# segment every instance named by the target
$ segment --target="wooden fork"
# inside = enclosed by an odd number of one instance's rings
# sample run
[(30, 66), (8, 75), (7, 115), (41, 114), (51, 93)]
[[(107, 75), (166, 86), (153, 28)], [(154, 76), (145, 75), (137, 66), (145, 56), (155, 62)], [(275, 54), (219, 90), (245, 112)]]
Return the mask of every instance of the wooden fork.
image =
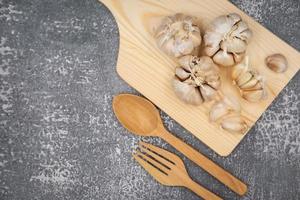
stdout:
[(133, 154), (133, 156), (138, 163), (147, 171), (160, 183), (164, 185), (171, 186), (182, 186), (187, 188), (191, 190), (199, 196), (205, 199), (210, 200), (220, 200), (222, 199), (202, 186), (193, 181), (189, 176), (184, 165), (183, 161), (176, 155), (165, 150), (147, 143), (140, 141), (139, 144), (139, 148)]

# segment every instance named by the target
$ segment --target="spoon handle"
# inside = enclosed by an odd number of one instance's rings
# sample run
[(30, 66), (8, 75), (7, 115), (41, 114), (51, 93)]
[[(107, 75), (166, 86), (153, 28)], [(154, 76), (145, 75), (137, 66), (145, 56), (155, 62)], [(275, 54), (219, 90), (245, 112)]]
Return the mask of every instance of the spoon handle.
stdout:
[(178, 138), (163, 128), (156, 133), (158, 133), (157, 135), (163, 139), (195, 163), (202, 168), (207, 172), (213, 176), (218, 180), (227, 186), (233, 191), (240, 195), (244, 195), (247, 191), (247, 186), (241, 181), (219, 166), (211, 160)]

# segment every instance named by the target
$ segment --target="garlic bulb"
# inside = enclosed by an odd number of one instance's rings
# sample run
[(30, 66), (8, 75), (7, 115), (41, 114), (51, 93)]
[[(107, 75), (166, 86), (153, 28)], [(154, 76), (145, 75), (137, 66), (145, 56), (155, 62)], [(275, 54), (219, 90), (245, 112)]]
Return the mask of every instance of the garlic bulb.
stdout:
[(281, 54), (275, 54), (268, 56), (265, 60), (266, 65), (273, 71), (280, 73), (285, 72), (288, 66), (288, 64), (287, 60), (285, 56)]
[(204, 38), (205, 48), (205, 52), (208, 56), (212, 57), (213, 61), (218, 64), (224, 66), (231, 66), (237, 63), (241, 62), (245, 54), (247, 46), (252, 36), (252, 31), (249, 29), (247, 24), (241, 19), (240, 14), (232, 13), (228, 15), (223, 15), (216, 18), (208, 27), (205, 33)]
[(264, 78), (257, 72), (249, 68), (248, 59), (248, 57), (246, 57), (245, 62), (237, 65), (233, 67), (232, 74), (232, 78), (235, 84), (239, 87), (240, 91), (241, 94), (243, 98), (251, 102), (256, 102), (265, 99), (267, 96), (267, 91), (266, 91)]
[(193, 51), (197, 51), (202, 41), (200, 29), (196, 24), (193, 18), (180, 13), (174, 14), (176, 15), (166, 17), (163, 19), (161, 24), (155, 32), (155, 36), (158, 45), (164, 52), (173, 57), (178, 57), (191, 54)]
[(238, 101), (227, 98), (229, 97), (225, 97), (220, 101), (216, 102), (211, 108), (209, 115), (210, 121), (216, 121), (233, 112), (238, 113), (239, 113), (241, 108), (240, 107), (240, 103), (239, 105)]
[(240, 115), (235, 115), (237, 116), (230, 116), (225, 118), (221, 123), (221, 127), (225, 130), (229, 131), (230, 132), (243, 133), (248, 129), (248, 125), (247, 124)]
[(173, 80), (173, 87), (176, 94), (181, 100), (189, 104), (198, 105), (206, 101), (209, 101), (215, 98), (217, 91), (219, 88), (221, 83), (220, 78), (219, 71), (217, 67), (210, 58), (206, 56), (200, 57), (188, 55), (180, 58), (178, 62), (182, 65), (176, 68), (175, 72), (175, 76)]

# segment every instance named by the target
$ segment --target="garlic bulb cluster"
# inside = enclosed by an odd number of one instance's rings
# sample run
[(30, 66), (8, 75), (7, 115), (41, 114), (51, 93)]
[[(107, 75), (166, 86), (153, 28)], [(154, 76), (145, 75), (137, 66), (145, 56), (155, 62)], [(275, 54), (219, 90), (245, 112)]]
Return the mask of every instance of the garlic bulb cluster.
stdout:
[(180, 56), (192, 54), (192, 52), (198, 51), (198, 47), (200, 46), (202, 40), (200, 30), (196, 24), (193, 18), (180, 13), (170, 16), (165, 17), (162, 21), (161, 25), (157, 29), (155, 35), (156, 40), (158, 45), (164, 52), (173, 57), (180, 57)]
[(240, 110), (241, 110), (240, 106), (238, 102), (228, 98), (229, 97), (225, 97), (221, 100), (216, 102), (211, 108), (209, 115), (210, 121), (215, 122), (220, 122), (220, 126), (225, 130), (236, 133), (243, 133), (248, 129), (248, 125), (240, 114)]
[(240, 90), (242, 97), (247, 100), (251, 102), (257, 102), (266, 98), (267, 97), (267, 93), (263, 77), (256, 71), (253, 70), (249, 68), (248, 59), (248, 57), (246, 57), (245, 62), (239, 64), (233, 67), (232, 74), (232, 78), (234, 82), (238, 87)]
[(208, 27), (205, 33), (204, 38), (205, 48), (205, 52), (208, 56), (212, 57), (213, 61), (218, 64), (224, 66), (231, 66), (237, 63), (241, 62), (245, 54), (247, 46), (252, 36), (252, 31), (249, 29), (247, 24), (241, 19), (240, 15), (235, 13), (231, 13), (233, 14), (224, 15), (217, 17)]
[(287, 60), (285, 56), (281, 54), (275, 54), (268, 56), (265, 60), (265, 62), (268, 68), (269, 68), (273, 71), (279, 73), (285, 72), (287, 70), (288, 64)]
[(209, 101), (215, 98), (217, 91), (220, 87), (221, 82), (220, 79), (219, 71), (217, 67), (210, 58), (206, 56), (200, 57), (188, 55), (180, 58), (179, 61), (181, 66), (176, 68), (175, 72), (175, 76), (173, 80), (173, 84), (174, 90), (177, 96), (183, 101), (189, 104), (195, 105), (199, 105), (206, 101)]

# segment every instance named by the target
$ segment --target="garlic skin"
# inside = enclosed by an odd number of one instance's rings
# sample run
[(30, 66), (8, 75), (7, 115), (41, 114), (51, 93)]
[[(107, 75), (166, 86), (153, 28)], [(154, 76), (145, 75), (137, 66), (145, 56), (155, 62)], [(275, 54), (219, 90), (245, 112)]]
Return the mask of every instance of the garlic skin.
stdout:
[(232, 97), (225, 96), (220, 100), (215, 103), (211, 108), (209, 115), (209, 118), (211, 122), (216, 122), (220, 124), (221, 128), (231, 133), (245, 133), (245, 132), (248, 128), (248, 126), (246, 122), (241, 115), (241, 108), (239, 103), (236, 99), (232, 99)]
[(248, 126), (247, 124), (240, 115), (236, 115), (238, 116), (230, 116), (225, 118), (221, 123), (221, 127), (225, 130), (230, 132), (239, 133), (245, 133), (248, 128)]
[(284, 55), (280, 54), (273, 54), (269, 56), (265, 59), (265, 62), (268, 68), (269, 68), (273, 71), (278, 73), (282, 73), (286, 71), (288, 67), (288, 63), (286, 57)]
[(173, 80), (173, 87), (176, 95), (183, 101), (188, 104), (199, 105), (206, 101), (210, 101), (214, 99), (221, 84), (219, 72), (218, 68), (209, 57), (206, 56), (200, 57), (189, 55), (179, 58), (179, 62), (182, 66), (175, 68), (175, 76)]
[(178, 12), (177, 14), (170, 16), (165, 17), (160, 25), (155, 32), (154, 36), (157, 41), (157, 44), (160, 49), (170, 56), (175, 57), (180, 57), (186, 55), (192, 54), (193, 53), (198, 54), (198, 48), (201, 44), (202, 41), (200, 29), (196, 24), (194, 18), (185, 15)]
[(213, 21), (208, 27), (205, 33), (204, 37), (205, 51), (206, 55), (210, 56), (216, 64), (224, 66), (231, 66), (237, 63), (241, 62), (244, 57), (246, 50), (248, 44), (252, 36), (252, 31), (249, 29), (247, 24), (241, 19), (240, 15), (234, 13), (230, 13), (232, 14), (224, 15), (220, 16), (213, 20)]
[(214, 122), (219, 120), (223, 118), (225, 116), (231, 113), (240, 113), (241, 108), (239, 103), (237, 100), (229, 99), (228, 97), (224, 97), (221, 101), (216, 102), (211, 108), (209, 115), (209, 117), (210, 121)]
[(237, 85), (243, 98), (250, 102), (257, 102), (262, 100), (266, 98), (267, 96), (267, 91), (265, 85), (265, 81), (264, 79), (257, 71), (250, 69), (248, 59), (248, 57), (246, 57), (244, 62), (240, 63), (233, 67), (232, 74), (232, 78), (235, 85)]

